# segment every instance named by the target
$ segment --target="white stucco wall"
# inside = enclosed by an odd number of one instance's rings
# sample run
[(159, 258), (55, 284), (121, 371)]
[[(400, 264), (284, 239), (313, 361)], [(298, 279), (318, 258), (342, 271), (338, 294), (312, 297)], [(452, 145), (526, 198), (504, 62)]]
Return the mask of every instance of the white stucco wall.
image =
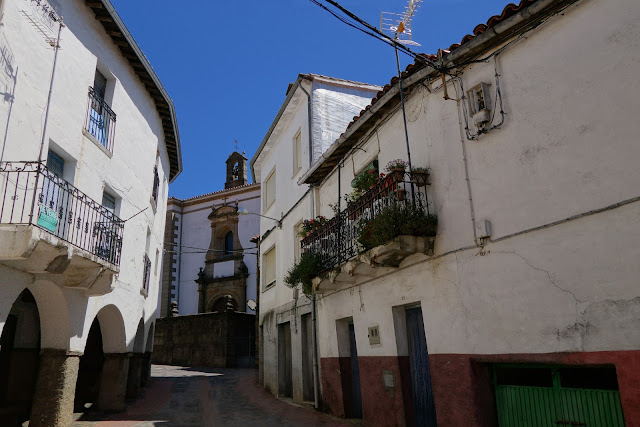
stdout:
[[(99, 203), (104, 189), (118, 198), (116, 213), (121, 218), (126, 219), (144, 210), (125, 224), (120, 269), (113, 292), (101, 297), (85, 297), (81, 292), (63, 288), (62, 293), (68, 307), (68, 317), (72, 334), (67, 347), (75, 351), (82, 351), (92, 320), (102, 307), (113, 303), (124, 319), (127, 349), (131, 349), (140, 319), (144, 318), (147, 331), (156, 315), (160, 270), (162, 248), (167, 194), (169, 162), (163, 138), (164, 132), (154, 102), (132, 68), (84, 2), (77, 0), (60, 0), (60, 7), (66, 26), (62, 31), (46, 141), (44, 151), (45, 157), (49, 147), (65, 159), (65, 179)], [(48, 92), (54, 51), (19, 11), (29, 7), (29, 0), (4, 0), (0, 40), (12, 53), (12, 66), (15, 73), (15, 97), (12, 103), (6, 98), (0, 101), (0, 144), (5, 143), (3, 160), (37, 160), (40, 145), (43, 114)], [(108, 155), (83, 134), (89, 89), (92, 85), (97, 64), (109, 79), (106, 97), (117, 116), (112, 157)], [(149, 251), (152, 267), (149, 295), (145, 298), (140, 292), (143, 276), (143, 255), (145, 251), (147, 230), (151, 232)], [(151, 196), (156, 153), (158, 153), (158, 172), (161, 180), (157, 207), (152, 207)], [(3, 271), (3, 281), (13, 281), (13, 274)], [(18, 294), (3, 293), (2, 299), (13, 300)], [(0, 316), (3, 323), (7, 313), (3, 311)]]
[[(640, 173), (636, 165), (640, 152), (634, 118), (640, 68), (636, 59), (640, 53), (640, 3), (624, 0), (613, 9), (604, 1), (581, 2), (532, 32), (498, 56), (497, 65), (506, 116), (504, 125), (472, 142), (465, 138), (461, 110), (455, 101), (444, 101), (439, 78), (430, 85), (433, 94), (420, 87), (407, 100), (406, 108), (413, 166), (428, 166), (432, 171), (429, 195), (439, 219), (434, 258), (370, 282), (325, 295), (319, 301), (320, 356), (338, 357), (336, 319), (353, 317), (359, 356), (397, 355), (392, 308), (418, 302), (422, 305), (429, 353), (533, 353), (638, 349), (640, 301), (638, 286), (638, 201), (598, 213), (591, 212), (637, 198)], [(406, 158), (401, 112), (397, 111), (362, 146), (369, 153), (376, 152), (379, 140), (381, 168), (391, 159)], [(466, 90), (482, 81), (490, 83), (495, 97), (494, 61), (466, 67), (461, 78)], [(321, 212), (330, 215), (327, 204), (337, 199), (337, 178), (334, 172), (320, 188)], [(482, 248), (475, 247), (472, 229), (484, 230), (484, 220), (491, 220), (493, 242)], [(469, 197), (464, 173), (463, 143), (467, 153), (469, 176), (476, 222), (472, 224)], [(368, 345), (368, 326), (380, 325), (381, 345)], [(366, 154), (358, 150), (345, 164), (365, 165)], [(351, 166), (342, 170), (344, 194), (350, 191)], [(533, 229), (581, 214), (588, 215), (542, 229)], [(450, 97), (456, 94), (453, 83), (448, 84)]]

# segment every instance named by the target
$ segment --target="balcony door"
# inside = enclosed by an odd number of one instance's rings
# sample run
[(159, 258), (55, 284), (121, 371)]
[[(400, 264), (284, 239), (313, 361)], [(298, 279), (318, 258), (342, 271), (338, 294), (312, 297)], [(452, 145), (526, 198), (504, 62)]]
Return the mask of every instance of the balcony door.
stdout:
[(39, 199), (39, 206), (37, 220), (37, 225), (49, 231), (59, 237), (62, 237), (63, 229), (63, 217), (65, 213), (64, 204), (64, 191), (61, 190), (61, 184), (65, 181), (63, 180), (64, 166), (64, 160), (54, 152), (49, 151), (46, 164), (47, 170), (44, 175), (44, 179), (42, 185), (42, 192)]
[(90, 107), (88, 131), (103, 145), (107, 148), (109, 123), (110, 118), (104, 107), (107, 82), (107, 78), (96, 69), (93, 88), (93, 95), (94, 95), (90, 101)]

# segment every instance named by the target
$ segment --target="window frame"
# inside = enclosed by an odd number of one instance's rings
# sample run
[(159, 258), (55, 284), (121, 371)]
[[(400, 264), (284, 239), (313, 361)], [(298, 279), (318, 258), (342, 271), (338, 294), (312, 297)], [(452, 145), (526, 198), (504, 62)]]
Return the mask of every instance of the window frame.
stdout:
[[(263, 253), (262, 257), (263, 273), (262, 281), (263, 285), (262, 288), (263, 292), (274, 287), (277, 282), (277, 257), (276, 246), (275, 244)], [(267, 267), (269, 265), (268, 262), (270, 256), (273, 256), (272, 273), (269, 277), (268, 275), (269, 271)], [(267, 281), (268, 278), (274, 279), (268, 282)]]
[(298, 172), (302, 169), (302, 148), (301, 127), (295, 134), (292, 141), (292, 150), (293, 154), (292, 158), (293, 164), (293, 175), (291, 176), (296, 176)]
[[(275, 204), (276, 197), (275, 192), (276, 194), (276, 168), (274, 167), (272, 171), (268, 175), (264, 182), (263, 201), (264, 199), (263, 205), (263, 209), (265, 212), (269, 209)], [(270, 201), (269, 183), (273, 178), (273, 194)]]

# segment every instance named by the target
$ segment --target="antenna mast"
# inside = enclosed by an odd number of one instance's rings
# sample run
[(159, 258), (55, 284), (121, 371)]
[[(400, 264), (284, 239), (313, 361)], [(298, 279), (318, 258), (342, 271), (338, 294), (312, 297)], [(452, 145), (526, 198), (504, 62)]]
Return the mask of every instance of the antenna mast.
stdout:
[[(381, 17), (380, 30), (383, 32), (388, 32), (392, 33), (396, 42), (406, 45), (421, 46), (412, 40), (412, 35), (411, 24), (412, 18), (422, 0), (408, 0), (407, 6), (402, 14), (387, 12), (381, 12)], [(397, 44), (394, 45), (399, 84), (399, 92), (402, 109), (407, 155), (407, 160), (410, 174), (412, 171), (412, 165), (404, 99), (402, 75), (400, 67)], [(414, 188), (411, 184), (412, 198), (414, 197)]]

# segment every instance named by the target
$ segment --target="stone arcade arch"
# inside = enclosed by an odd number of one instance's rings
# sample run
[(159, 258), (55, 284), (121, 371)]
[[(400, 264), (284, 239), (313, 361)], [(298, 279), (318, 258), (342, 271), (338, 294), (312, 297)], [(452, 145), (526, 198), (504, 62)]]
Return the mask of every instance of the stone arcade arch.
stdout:
[(39, 363), (39, 356), (41, 340), (40, 318), (36, 301), (33, 295), (29, 290), (25, 288), (14, 302), (8, 315), (0, 339), (0, 425), (20, 425), (29, 418), (35, 390)]
[(150, 377), (151, 371), (151, 356), (153, 348), (154, 335), (155, 323), (151, 322), (147, 336), (145, 347), (144, 359), (142, 373), (141, 378), (141, 386), (145, 387)]
[(138, 396), (142, 384), (141, 377), (143, 372), (144, 356), (144, 336), (145, 330), (143, 317), (139, 322), (134, 341), (132, 357), (129, 360), (129, 365), (126, 396), (128, 398), (134, 398)]
[(76, 367), (78, 362), (78, 356), (69, 352), (70, 338), (70, 326), (67, 302), (62, 290), (56, 285), (48, 281), (38, 279), (21, 290), (7, 285), (7, 296), (13, 293), (16, 297), (10, 310), (1, 312), (8, 317), (0, 319), (3, 324), (1, 366), (8, 369), (0, 381), (0, 386), (5, 385), (2, 406), (0, 410), (0, 425), (13, 425), (14, 421), (30, 419), (30, 425), (58, 425), (69, 424), (71, 420)]
[(80, 364), (76, 386), (76, 396), (75, 403), (76, 409), (82, 409), (95, 405), (99, 410), (112, 411), (120, 411), (124, 409), (129, 363), (126, 347), (125, 327), (123, 317), (119, 309), (112, 303), (101, 308), (96, 315), (91, 325), (83, 354), (80, 358)]

